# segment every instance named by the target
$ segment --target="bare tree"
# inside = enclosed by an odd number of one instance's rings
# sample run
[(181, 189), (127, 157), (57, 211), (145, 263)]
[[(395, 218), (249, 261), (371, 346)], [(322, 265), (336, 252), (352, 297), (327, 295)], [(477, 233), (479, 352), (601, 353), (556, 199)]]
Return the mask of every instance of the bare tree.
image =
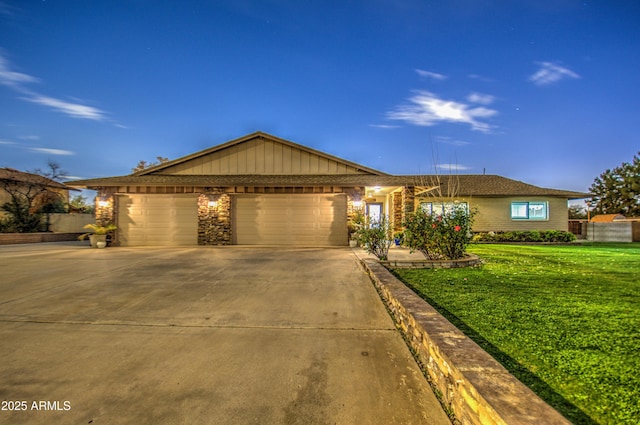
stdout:
[(132, 170), (134, 173), (142, 171), (148, 168), (154, 167), (161, 164), (165, 163), (169, 161), (169, 159), (165, 157), (157, 156), (157, 161), (148, 162), (144, 160), (140, 160), (138, 163)]
[(66, 190), (65, 186), (59, 182), (66, 174), (56, 162), (48, 161), (48, 170), (37, 169), (27, 172), (23, 172), (9, 168), (0, 168), (0, 189), (6, 193), (8, 199), (0, 208), (9, 214), (9, 220), (4, 225), (19, 232), (28, 232), (37, 231), (41, 225), (42, 214), (48, 214), (57, 210), (63, 205), (63, 199), (60, 190)]

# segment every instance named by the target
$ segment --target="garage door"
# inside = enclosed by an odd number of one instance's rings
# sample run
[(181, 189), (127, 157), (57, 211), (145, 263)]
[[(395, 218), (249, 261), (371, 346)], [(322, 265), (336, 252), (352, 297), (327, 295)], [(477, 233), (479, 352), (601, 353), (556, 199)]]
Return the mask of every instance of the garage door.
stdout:
[(317, 195), (290, 195), (271, 194), (267, 195), (239, 195), (234, 197), (234, 242), (238, 244), (261, 245), (285, 245), (314, 246), (347, 245), (346, 204), (346, 196), (329, 194)]
[(140, 246), (144, 245), (159, 246), (197, 245), (197, 198), (193, 195), (123, 195), (118, 198), (118, 240), (122, 246)]

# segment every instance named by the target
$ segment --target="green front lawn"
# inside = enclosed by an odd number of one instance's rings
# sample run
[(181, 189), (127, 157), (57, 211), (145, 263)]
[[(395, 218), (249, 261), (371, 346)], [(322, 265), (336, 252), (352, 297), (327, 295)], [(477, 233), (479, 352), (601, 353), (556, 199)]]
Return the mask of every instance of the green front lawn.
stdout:
[(505, 366), (517, 377), (575, 424), (639, 424), (640, 417), (640, 244), (581, 244), (567, 246), (471, 245), (469, 251), (480, 256), (487, 264), (474, 269), (396, 270), (396, 274), (425, 299)]

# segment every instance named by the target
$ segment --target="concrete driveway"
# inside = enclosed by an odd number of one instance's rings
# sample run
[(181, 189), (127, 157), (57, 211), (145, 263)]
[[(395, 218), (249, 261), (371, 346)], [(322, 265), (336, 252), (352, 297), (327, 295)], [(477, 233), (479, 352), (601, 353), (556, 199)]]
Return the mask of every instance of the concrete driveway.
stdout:
[(76, 243), (0, 246), (0, 423), (33, 424), (450, 424), (366, 276), (358, 267), (351, 249), (310, 249), (227, 247), (91, 249)]

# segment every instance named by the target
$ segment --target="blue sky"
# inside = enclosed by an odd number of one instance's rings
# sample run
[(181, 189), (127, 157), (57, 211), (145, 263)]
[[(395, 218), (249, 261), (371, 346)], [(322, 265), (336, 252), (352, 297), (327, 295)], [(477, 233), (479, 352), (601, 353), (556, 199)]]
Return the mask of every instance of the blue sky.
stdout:
[(0, 0), (0, 165), (25, 170), (45, 167), (48, 160), (57, 161), (72, 177), (87, 178), (128, 174), (140, 159), (151, 161), (158, 155), (174, 159), (259, 130), (392, 174), (433, 173), (436, 164), (441, 172), (498, 174), (540, 186), (585, 191), (600, 173), (631, 159), (640, 149), (638, 126), (640, 115), (640, 1), (486, 0), (250, 1), (52, 0)]

